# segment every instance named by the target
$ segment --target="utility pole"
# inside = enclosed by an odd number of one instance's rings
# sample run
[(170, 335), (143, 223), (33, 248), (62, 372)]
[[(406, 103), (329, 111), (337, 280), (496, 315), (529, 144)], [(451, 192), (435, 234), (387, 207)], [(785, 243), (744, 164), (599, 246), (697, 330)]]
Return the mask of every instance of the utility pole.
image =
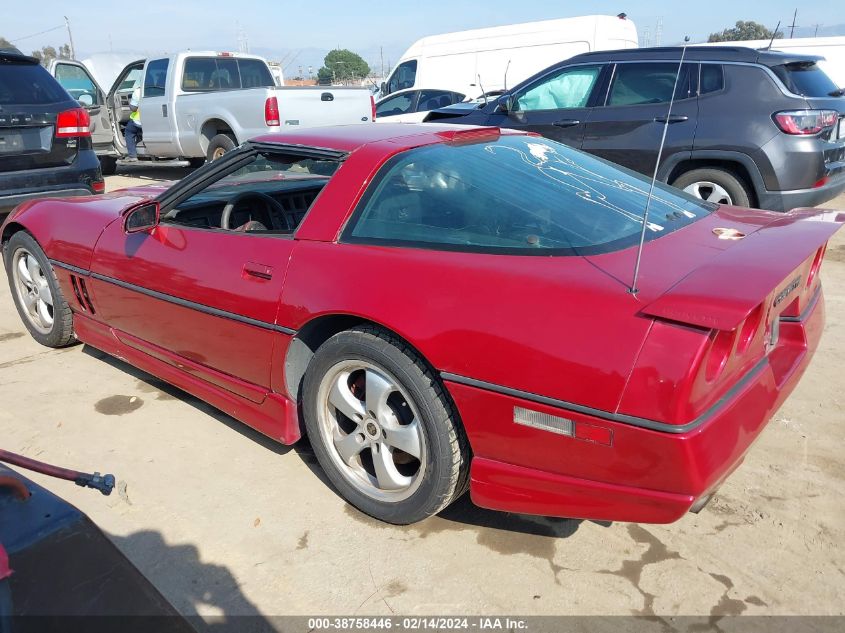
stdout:
[(817, 23), (813, 25), (815, 29), (814, 33), (814, 37), (817, 37), (819, 28), (822, 25), (819, 23)]
[(797, 11), (797, 7), (794, 12), (793, 20), (792, 24), (790, 28), (790, 39), (794, 38), (793, 37), (793, 33), (796, 25)]
[(76, 59), (75, 50), (74, 44), (71, 31), (69, 20), (67, 16), (63, 16), (65, 21), (69, 39), (70, 53), (72, 59)]
[(384, 76), (384, 63), (383, 46), (380, 46), (380, 57), (381, 71), (380, 76), (383, 80)]
[(655, 46), (660, 47), (662, 43), (663, 20), (662, 16), (658, 16), (655, 31)]

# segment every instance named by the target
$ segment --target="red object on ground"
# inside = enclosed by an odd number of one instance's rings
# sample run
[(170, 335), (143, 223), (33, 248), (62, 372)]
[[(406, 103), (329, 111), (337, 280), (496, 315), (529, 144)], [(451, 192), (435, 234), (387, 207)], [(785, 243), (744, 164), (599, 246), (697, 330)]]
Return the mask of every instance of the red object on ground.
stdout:
[[(285, 444), (299, 440), (298, 381), (284, 374), (295, 362), (292, 343), (320, 325), (374, 322), (409, 342), (440, 375), (459, 412), (472, 448), (471, 495), (480, 506), (517, 512), (611, 520), (670, 522), (707, 497), (737, 465), (804, 372), (819, 341), (824, 321), (824, 303), (817, 268), (818, 254), (845, 219), (811, 209), (782, 214), (722, 206), (697, 221), (645, 244), (637, 296), (626, 291), (635, 256), (635, 246), (588, 256), (534, 257), (346, 243), (338, 238), (377, 171), (393, 156), (419, 146), (493, 141), (499, 130), (467, 127), (460, 137), (451, 126), (385, 125), (313, 129), (263, 137), (259, 141), (350, 152), (341, 169), (329, 180), (290, 239), (164, 223), (148, 233), (125, 233), (122, 219), (126, 212), (162, 192), (145, 186), (93, 199), (46, 200), (23, 204), (9, 216), (4, 231), (26, 228), (46, 251), (74, 313), (77, 338), (167, 380)], [(515, 407), (556, 417), (574, 428), (572, 436), (515, 423)], [(738, 240), (719, 239), (726, 227), (746, 237)]]

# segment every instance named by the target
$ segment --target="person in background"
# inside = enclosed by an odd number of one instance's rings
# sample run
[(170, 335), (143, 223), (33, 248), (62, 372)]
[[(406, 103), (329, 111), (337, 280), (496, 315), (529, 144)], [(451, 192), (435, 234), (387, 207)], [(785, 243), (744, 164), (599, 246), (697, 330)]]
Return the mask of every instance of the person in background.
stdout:
[(130, 115), (129, 120), (125, 128), (125, 139), (128, 155), (127, 162), (137, 162), (137, 143), (141, 136), (142, 129), (139, 105), (141, 94), (141, 86), (136, 86), (130, 99)]

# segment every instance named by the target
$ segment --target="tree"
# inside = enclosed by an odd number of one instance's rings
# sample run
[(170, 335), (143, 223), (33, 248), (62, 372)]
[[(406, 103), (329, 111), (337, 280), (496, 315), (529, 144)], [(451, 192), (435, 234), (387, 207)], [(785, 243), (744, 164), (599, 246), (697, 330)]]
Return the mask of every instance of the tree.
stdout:
[(318, 78), (321, 83), (340, 81), (344, 81), (357, 78), (360, 79), (365, 78), (370, 72), (369, 65), (357, 54), (345, 49), (336, 49), (329, 52), (325, 57), (324, 62), (324, 66), (319, 69), (318, 74)]
[(59, 47), (58, 52), (53, 46), (45, 46), (38, 50), (32, 51), (31, 55), (40, 61), (43, 65), (47, 66), (52, 59), (71, 59), (70, 48), (68, 44), (64, 44)]
[[(720, 32), (710, 34), (707, 42), (722, 42), (770, 39), (773, 37), (773, 32), (760, 23), (752, 21), (743, 21), (741, 20), (736, 22), (735, 27), (725, 29)], [(778, 31), (775, 37), (779, 38), (783, 36), (782, 32)]]
[(0, 36), (0, 48), (13, 48), (14, 46), (13, 44), (4, 37)]

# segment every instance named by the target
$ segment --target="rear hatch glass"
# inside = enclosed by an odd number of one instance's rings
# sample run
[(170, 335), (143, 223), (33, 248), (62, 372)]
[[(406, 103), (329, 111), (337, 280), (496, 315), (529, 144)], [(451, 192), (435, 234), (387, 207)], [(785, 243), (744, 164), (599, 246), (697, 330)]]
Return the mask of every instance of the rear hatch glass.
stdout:
[(57, 113), (79, 106), (46, 70), (38, 64), (12, 57), (0, 56), (0, 171), (9, 171), (61, 165), (71, 163), (77, 154), (76, 139), (54, 139), (54, 133)]

